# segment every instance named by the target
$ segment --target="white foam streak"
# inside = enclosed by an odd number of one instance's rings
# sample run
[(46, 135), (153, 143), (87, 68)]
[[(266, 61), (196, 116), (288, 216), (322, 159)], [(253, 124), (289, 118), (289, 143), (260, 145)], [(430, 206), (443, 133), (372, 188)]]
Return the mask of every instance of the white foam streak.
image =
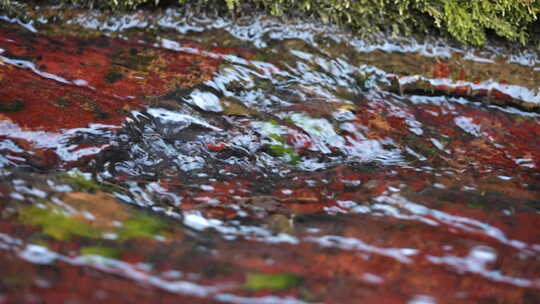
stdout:
[(475, 219), (453, 215), (437, 210), (428, 208), (424, 206), (409, 201), (397, 193), (389, 196), (384, 195), (375, 198), (375, 202), (391, 205), (406, 210), (414, 215), (418, 216), (464, 231), (472, 233), (480, 233), (490, 237), (504, 244), (520, 250), (525, 253), (532, 253), (534, 246), (529, 245), (521, 241), (509, 239), (504, 233), (503, 231), (493, 226)]
[(379, 255), (391, 258), (403, 263), (410, 264), (411, 260), (409, 256), (415, 255), (419, 252), (415, 249), (407, 248), (379, 248), (368, 244), (356, 238), (349, 238), (333, 235), (328, 235), (320, 237), (308, 237), (303, 240), (316, 243), (323, 247), (340, 248), (340, 249), (358, 251)]

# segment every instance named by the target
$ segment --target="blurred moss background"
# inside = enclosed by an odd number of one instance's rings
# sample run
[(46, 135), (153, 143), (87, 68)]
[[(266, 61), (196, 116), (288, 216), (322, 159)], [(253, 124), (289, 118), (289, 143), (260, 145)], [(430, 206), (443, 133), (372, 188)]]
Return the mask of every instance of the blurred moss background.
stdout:
[[(307, 16), (313, 16), (325, 22), (330, 22), (349, 27), (361, 34), (383, 31), (408, 35), (414, 32), (448, 34), (461, 43), (478, 46), (484, 44), (488, 36), (497, 37), (523, 44), (532, 44), (539, 45), (540, 27), (538, 20), (540, 9), (540, 0), (197, 0), (176, 0), (180, 5), (193, 4), (220, 10), (227, 10), (235, 14), (241, 14), (253, 9), (261, 9), (278, 16), (302, 13)], [(149, 6), (168, 4), (176, 1), (164, 0), (51, 0), (38, 2), (59, 3), (91, 8), (122, 10), (132, 10), (142, 5)], [(0, 0), (0, 9), (12, 13), (17, 13), (17, 3), (13, 0)]]

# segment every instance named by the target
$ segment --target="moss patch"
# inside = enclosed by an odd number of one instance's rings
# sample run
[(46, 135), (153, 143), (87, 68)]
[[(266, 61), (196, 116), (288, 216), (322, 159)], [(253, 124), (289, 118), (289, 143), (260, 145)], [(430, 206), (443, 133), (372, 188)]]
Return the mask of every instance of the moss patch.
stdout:
[(119, 231), (118, 234), (121, 239), (144, 238), (152, 238), (158, 235), (164, 236), (164, 231), (167, 226), (156, 218), (143, 214), (137, 214), (124, 222), (122, 227)]
[(284, 273), (278, 274), (273, 274), (257, 273), (255, 274), (249, 274), (246, 279), (244, 286), (245, 288), (253, 290), (261, 290), (265, 289), (274, 290), (280, 290), (285, 289), (299, 285), (300, 279), (298, 276), (291, 274)]
[(89, 238), (97, 238), (101, 236), (101, 230), (86, 224), (76, 219), (55, 211), (51, 208), (40, 208), (36, 206), (33, 206), (28, 208), (23, 209), (20, 213), (19, 219), (23, 224), (40, 226), (45, 234), (49, 235), (54, 238), (61, 240), (69, 240), (72, 236), (77, 236)]
[(270, 153), (273, 157), (278, 157), (292, 165), (297, 165), (301, 158), (297, 152), (292, 146), (288, 144), (283, 136), (287, 131), (286, 127), (281, 125), (275, 120), (268, 120), (270, 121), (262, 122), (257, 124), (257, 130), (267, 141), (266, 152)]
[(120, 255), (120, 250), (116, 248), (106, 247), (96, 246), (93, 246), (89, 247), (85, 247), (80, 250), (81, 255), (97, 255), (109, 258), (118, 258)]
[(12, 102), (4, 102), (0, 101), (0, 112), (18, 112), (24, 109), (25, 108), (25, 104), (21, 101), (20, 100), (16, 100)]
[(153, 238), (157, 236), (167, 237), (166, 233), (167, 225), (163, 222), (156, 218), (137, 212), (131, 215), (128, 219), (121, 221), (122, 225), (113, 228), (86, 221), (79, 214), (69, 215), (62, 212), (59, 207), (47, 204), (44, 208), (33, 206), (22, 209), (19, 214), (19, 219), (23, 224), (41, 227), (44, 234), (48, 235), (59, 240), (69, 240), (74, 237), (80, 237), (92, 239), (98, 239), (103, 237), (104, 233), (112, 233), (117, 235), (120, 240), (128, 240), (136, 238)]
[[(211, 9), (220, 8), (238, 13), (245, 11), (249, 12), (255, 6), (278, 16), (300, 12), (308, 16), (314, 16), (325, 22), (331, 22), (348, 26), (360, 32), (366, 33), (387, 30), (408, 34), (414, 31), (421, 32), (427, 32), (434, 29), (444, 33), (448, 33), (459, 41), (467, 44), (478, 45), (485, 43), (488, 32), (512, 41), (517, 41), (524, 44), (530, 41), (536, 30), (538, 15), (540, 11), (540, 1), (534, 0), (477, 0), (473, 1), (465, 0), (296, 0), (206, 0), (199, 1), (184, 0), (178, 0), (179, 4), (195, 3), (199, 8), (203, 5)], [(164, 0), (63, 0), (64, 3), (93, 8), (120, 9), (134, 9), (142, 4), (154, 5), (173, 2)], [(0, 9), (12, 11), (16, 8), (16, 2), (12, 0), (0, 0)]]
[(73, 171), (60, 176), (61, 179), (69, 183), (71, 187), (72, 187), (77, 191), (90, 192), (92, 193), (101, 190), (101, 186), (92, 180), (85, 177), (82, 173)]
[(123, 79), (124, 77), (124, 75), (120, 73), (113, 71), (109, 71), (107, 75), (105, 77), (105, 81), (107, 81), (109, 83), (114, 83)]

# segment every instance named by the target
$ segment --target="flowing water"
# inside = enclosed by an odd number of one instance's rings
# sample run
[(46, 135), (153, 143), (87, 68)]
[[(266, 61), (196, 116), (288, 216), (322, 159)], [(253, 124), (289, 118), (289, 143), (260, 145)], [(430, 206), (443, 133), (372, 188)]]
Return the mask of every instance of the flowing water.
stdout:
[(281, 20), (263, 15), (238, 18), (215, 17), (174, 8), (110, 16), (100, 12), (44, 7), (27, 12), (36, 18), (31, 22), (0, 16), (0, 303), (118, 303), (122, 302), (257, 303), (536, 303), (540, 302), (540, 114), (540, 60), (535, 50), (493, 44), (483, 49), (467, 49), (439, 39), (377, 36), (367, 41), (338, 28), (307, 20)]

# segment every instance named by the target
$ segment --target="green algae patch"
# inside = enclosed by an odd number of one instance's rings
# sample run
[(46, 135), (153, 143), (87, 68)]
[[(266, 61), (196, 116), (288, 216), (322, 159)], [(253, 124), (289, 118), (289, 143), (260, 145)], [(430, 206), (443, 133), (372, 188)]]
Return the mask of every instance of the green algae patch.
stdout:
[(32, 206), (21, 210), (19, 218), (23, 224), (41, 227), (44, 233), (56, 239), (63, 240), (68, 240), (75, 236), (90, 238), (99, 238), (103, 232), (99, 229), (86, 224), (76, 219), (58, 212), (52, 208), (41, 208), (36, 206)]
[(106, 82), (111, 83), (111, 84), (121, 80), (124, 78), (124, 75), (120, 73), (114, 71), (110, 71), (104, 78)]
[[(272, 140), (272, 144), (269, 145), (269, 149), (272, 155), (276, 157), (280, 157), (291, 165), (295, 165), (299, 162), (301, 158), (294, 148), (287, 144), (283, 136), (277, 133), (270, 133), (267, 137)], [(275, 123), (270, 123), (273, 125)]]
[(269, 146), (272, 155), (283, 158), (286, 161), (292, 165), (296, 165), (300, 160), (300, 156), (296, 153), (295, 149), (287, 145), (283, 144), (273, 144)]
[(25, 103), (19, 100), (16, 100), (12, 102), (1, 102), (0, 100), (0, 112), (18, 112), (24, 109), (25, 107)]
[(76, 171), (72, 171), (61, 175), (60, 178), (65, 181), (73, 188), (77, 191), (88, 192), (93, 193), (101, 190), (101, 186), (97, 183), (90, 179), (84, 176), (81, 172)]
[(284, 137), (288, 130), (286, 126), (280, 125), (276, 120), (270, 120), (265, 122), (258, 122), (254, 125), (257, 129), (257, 132), (263, 136), (266, 140), (267, 148), (267, 152), (273, 156), (280, 158), (285, 161), (292, 165), (297, 165), (301, 158), (293, 146), (289, 145), (286, 141)]
[(296, 275), (285, 273), (277, 274), (273, 274), (257, 273), (255, 274), (248, 274), (248, 275), (244, 284), (245, 288), (253, 290), (281, 290), (286, 289), (297, 286), (300, 282), (300, 277)]
[(80, 253), (82, 255), (97, 255), (108, 258), (117, 258), (120, 256), (121, 250), (117, 248), (108, 247), (94, 246), (91, 246), (87, 247), (81, 248)]
[(124, 222), (122, 228), (118, 231), (118, 235), (120, 239), (126, 240), (136, 238), (153, 238), (157, 236), (161, 236), (165, 237), (166, 235), (165, 231), (167, 227), (167, 225), (158, 219), (154, 217), (143, 214), (137, 214)]
[[(112, 225), (114, 217), (105, 221), (95, 221), (89, 220), (84, 217), (84, 210), (80, 210), (70, 215), (66, 214), (58, 207), (47, 204), (44, 208), (33, 206), (22, 209), (19, 214), (19, 221), (25, 225), (38, 226), (42, 229), (43, 233), (59, 240), (69, 240), (75, 237), (80, 237), (92, 239), (101, 239), (105, 233), (116, 235), (119, 240), (125, 241), (137, 238), (156, 238), (157, 236), (168, 237), (166, 230), (168, 226), (157, 218), (137, 212), (126, 218), (119, 217), (116, 221), (122, 224), (117, 226)], [(99, 217), (99, 214), (94, 214), (95, 217)]]

